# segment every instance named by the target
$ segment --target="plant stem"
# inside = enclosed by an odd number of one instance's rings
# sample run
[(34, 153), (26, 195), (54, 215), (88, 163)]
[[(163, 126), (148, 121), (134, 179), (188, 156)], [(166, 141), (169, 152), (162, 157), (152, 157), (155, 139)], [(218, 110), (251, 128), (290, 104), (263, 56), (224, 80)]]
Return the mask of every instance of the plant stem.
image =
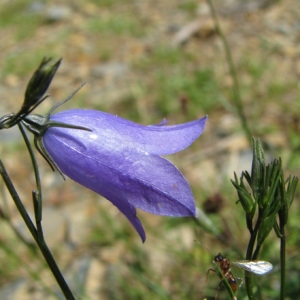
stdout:
[[(259, 217), (252, 232), (251, 233), (250, 239), (248, 244), (246, 256), (246, 260), (252, 260), (253, 258), (253, 251), (259, 228), (261, 223), (261, 219)], [(248, 272), (245, 271), (245, 284), (247, 292), (248, 297), (250, 300), (254, 300), (253, 287), (253, 281), (252, 274)]]
[(35, 227), (30, 218), (9, 177), (1, 160), (0, 161), (0, 172), (5, 183), (17, 208), (23, 219), (26, 225), (31, 233), (43, 255), (50, 269), (61, 289), (67, 300), (71, 300), (75, 299), (65, 280), (60, 271), (44, 239), (41, 224), (41, 187), (39, 175), (36, 161), (31, 147), (23, 128), (19, 123), (19, 127), (24, 139), (30, 154), (35, 173), (38, 192), (33, 192), (33, 198), (35, 209), (36, 222), (38, 226), (38, 231)]
[[(33, 150), (23, 127), (19, 122), (18, 126), (22, 134), (24, 140), (26, 144), (32, 163), (34, 171), (37, 188), (37, 191), (32, 191), (34, 209), (35, 215), (36, 226), (35, 233), (36, 233), (34, 237), (51, 271), (60, 287), (66, 298), (71, 300), (75, 299), (72, 293), (60, 271), (45, 241), (41, 222), (42, 220), (42, 195), (41, 184), (38, 167)], [(26, 211), (24, 207), (25, 213)]]
[(34, 238), (35, 240), (37, 236), (37, 232), (35, 227), (31, 220), (16, 191), (13, 184), (10, 179), (3, 164), (1, 158), (0, 161), (0, 172), (6, 186), (7, 187), (10, 194), (14, 201), (16, 206), (22, 217), (26, 225)]
[(40, 179), (38, 166), (36, 161), (34, 153), (25, 131), (21, 123), (19, 123), (18, 126), (20, 130), (24, 140), (30, 156), (31, 161), (33, 166), (35, 177), (36, 184), (38, 193), (38, 201), (39, 203), (37, 211), (35, 211), (35, 215), (36, 219), (40, 219), (42, 218), (42, 196), (41, 181)]
[(233, 59), (231, 53), (231, 51), (226, 38), (223, 32), (219, 23), (218, 17), (212, 0), (207, 0), (207, 2), (210, 8), (211, 14), (214, 20), (216, 30), (220, 37), (224, 47), (227, 61), (231, 76), (233, 80), (233, 98), (242, 126), (244, 130), (249, 143), (250, 145), (252, 142), (252, 135), (248, 125), (248, 123), (243, 109), (243, 105), (241, 97), (239, 83), (236, 70), (234, 64)]
[(282, 235), (280, 239), (280, 257), (281, 273), (281, 277), (280, 296), (280, 300), (284, 300), (285, 299), (286, 289), (286, 239), (284, 225), (282, 224), (280, 224), (280, 231)]
[(4, 166), (0, 159), (0, 172), (3, 179), (14, 202), (26, 225), (31, 233), (43, 255), (50, 269), (61, 289), (64, 295), (67, 300), (75, 300), (75, 299), (72, 293), (64, 279), (47, 245), (43, 239), (39, 239), (39, 235), (24, 206), (16, 191), (14, 186), (8, 175)]
[(19, 238), (21, 242), (25, 244), (30, 251), (35, 255), (37, 251), (37, 248), (34, 242), (28, 241), (20, 232), (14, 225), (11, 221), (8, 205), (5, 193), (4, 194), (4, 190), (1, 184), (2, 198), (4, 206), (2, 210), (1, 208), (1, 219), (3, 219), (13, 231), (15, 235)]

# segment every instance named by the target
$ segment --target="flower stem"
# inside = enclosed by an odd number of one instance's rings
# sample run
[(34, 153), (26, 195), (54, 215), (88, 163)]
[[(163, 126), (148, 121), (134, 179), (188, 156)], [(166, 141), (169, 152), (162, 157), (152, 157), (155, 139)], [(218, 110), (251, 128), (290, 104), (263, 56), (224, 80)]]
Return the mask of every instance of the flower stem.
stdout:
[[(251, 233), (250, 239), (248, 244), (246, 256), (246, 260), (252, 260), (253, 258), (253, 252), (255, 243), (257, 239), (258, 230), (259, 230), (261, 222), (261, 220), (262, 219), (258, 218), (254, 228), (252, 232)], [(248, 298), (251, 300), (256, 299), (254, 298), (253, 289), (253, 281), (252, 274), (248, 272), (245, 271), (245, 284), (247, 292)], [(258, 255), (258, 253), (255, 254)]]
[(232, 300), (237, 300), (237, 299), (227, 279), (222, 272), (218, 264), (214, 261), (213, 260), (214, 269), (209, 269), (207, 275), (208, 275), (210, 271), (215, 271), (221, 280), (220, 284), (223, 284), (227, 290), (227, 291), (229, 295)]
[(285, 299), (286, 289), (286, 239), (284, 225), (280, 224), (280, 231), (282, 235), (280, 239), (280, 255), (281, 273), (281, 279), (280, 296), (280, 300), (284, 300)]
[(3, 179), (14, 202), (26, 225), (31, 233), (43, 255), (50, 269), (61, 289), (64, 295), (67, 300), (71, 300), (75, 299), (72, 293), (64, 279), (45, 241), (39, 238), (39, 235), (22, 202), (12, 182), (9, 177), (3, 164), (0, 159), (0, 172)]
[(231, 53), (231, 51), (226, 38), (223, 32), (219, 23), (218, 17), (212, 0), (207, 0), (207, 2), (210, 8), (211, 14), (214, 20), (216, 30), (220, 37), (224, 47), (227, 61), (231, 76), (233, 80), (233, 99), (243, 128), (250, 145), (252, 142), (252, 135), (243, 109), (243, 105), (241, 97), (239, 83), (237, 74)]
[(42, 200), (41, 183), (37, 164), (32, 148), (22, 125), (19, 123), (18, 125), (21, 132), (24, 140), (26, 144), (32, 163), (35, 175), (37, 190), (32, 192), (33, 197), (34, 209), (35, 215), (36, 227), (35, 227), (15, 189), (15, 188), (7, 173), (5, 167), (0, 159), (0, 172), (3, 179), (14, 201), (17, 208), (30, 232), (37, 244), (44, 257), (44, 258), (61, 289), (66, 299), (75, 299), (72, 293), (60, 271), (44, 239), (42, 225), (41, 223), (42, 219)]
[[(245, 271), (245, 285), (247, 293), (249, 299), (252, 300), (254, 299), (253, 289), (253, 285), (252, 274), (248, 272)], [(256, 238), (257, 232), (254, 231), (251, 235), (247, 250), (246, 257), (247, 260), (251, 260), (252, 256), (253, 249)]]

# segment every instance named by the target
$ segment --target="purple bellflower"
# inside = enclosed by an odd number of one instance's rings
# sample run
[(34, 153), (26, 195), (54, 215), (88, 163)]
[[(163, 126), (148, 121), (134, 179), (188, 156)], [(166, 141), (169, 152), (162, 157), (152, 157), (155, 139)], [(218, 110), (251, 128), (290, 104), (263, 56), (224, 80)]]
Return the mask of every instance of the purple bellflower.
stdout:
[[(170, 126), (155, 125), (143, 126), (114, 115), (95, 110), (71, 109), (51, 115), (43, 132), (39, 133), (40, 139), (40, 149), (52, 164), (60, 171), (78, 183), (90, 189), (103, 196), (114, 204), (128, 219), (139, 234), (144, 243), (146, 237), (143, 227), (137, 216), (136, 208), (158, 215), (180, 217), (196, 215), (194, 199), (190, 186), (179, 170), (170, 162), (161, 156), (175, 153), (186, 148), (200, 136), (204, 129), (207, 117), (183, 124)], [(56, 126), (56, 124), (69, 124), (71, 126)]]

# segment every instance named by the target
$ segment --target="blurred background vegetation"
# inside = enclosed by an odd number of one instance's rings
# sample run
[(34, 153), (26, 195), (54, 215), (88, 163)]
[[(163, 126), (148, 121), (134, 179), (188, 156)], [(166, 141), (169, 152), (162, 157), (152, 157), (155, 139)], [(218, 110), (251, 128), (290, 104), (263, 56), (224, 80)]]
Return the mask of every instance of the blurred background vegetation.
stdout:
[[(206, 131), (189, 149), (168, 158), (176, 164), (191, 184), (197, 206), (203, 210), (211, 220), (220, 235), (212, 234), (191, 219), (177, 219), (150, 215), (140, 211), (138, 213), (147, 233), (147, 239), (144, 245), (129, 224), (109, 202), (69, 180), (65, 182), (39, 157), (44, 191), (44, 210), (43, 219), (46, 238), (77, 299), (215, 299), (219, 278), (212, 274), (205, 280), (214, 254), (220, 252), (232, 259), (243, 259), (249, 238), (242, 208), (236, 203), (237, 195), (230, 181), (234, 171), (239, 175), (242, 170), (251, 170), (252, 150), (241, 124), (233, 98), (233, 86), (223, 45), (218, 35), (206, 1), (198, 0), (92, 0), (58, 1), (0, 0), (0, 103), (1, 115), (17, 111), (22, 102), (27, 81), (44, 56), (64, 59), (49, 90), (50, 97), (36, 112), (43, 113), (60, 100), (64, 99), (84, 80), (88, 84), (63, 108), (82, 107), (103, 110), (143, 124), (156, 124), (166, 117), (171, 125), (184, 122), (209, 115)], [(300, 63), (300, 4), (298, 0), (274, 1), (216, 0), (215, 4), (222, 28), (230, 46), (239, 81), (243, 107), (252, 135), (263, 140), (268, 160), (281, 155), (286, 174), (300, 175), (300, 101), (299, 85)], [(52, 276), (38, 253), (28, 250), (20, 241), (9, 225), (10, 222), (28, 239), (26, 230), (5, 189), (1, 187), (1, 207), (7, 206), (11, 216), (10, 220), (1, 219), (0, 244), (0, 299), (56, 299), (60, 297)], [(0, 154), (28, 210), (32, 212), (31, 193), (34, 180), (28, 155), (17, 130), (0, 131)], [(300, 268), (299, 251), (299, 191), (295, 199), (287, 228), (287, 299), (294, 299), (299, 293)], [(266, 299), (276, 299), (278, 295), (279, 241), (272, 232), (261, 252), (261, 259), (269, 261), (274, 265), (274, 271), (258, 280)], [(218, 299), (227, 299), (221, 287)], [(242, 286), (238, 295), (242, 300), (245, 292)], [(237, 270), (232, 271), (238, 277), (243, 275)]]

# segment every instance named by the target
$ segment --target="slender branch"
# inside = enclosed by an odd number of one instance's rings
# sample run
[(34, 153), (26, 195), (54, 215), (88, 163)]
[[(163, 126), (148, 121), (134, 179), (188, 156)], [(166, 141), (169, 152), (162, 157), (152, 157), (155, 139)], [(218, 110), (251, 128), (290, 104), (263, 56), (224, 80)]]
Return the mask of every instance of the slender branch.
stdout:
[[(245, 272), (245, 285), (248, 297), (250, 300), (254, 300), (253, 287), (253, 281), (252, 274), (246, 271)], [(253, 232), (251, 235), (249, 243), (247, 249), (246, 259), (249, 260), (251, 260), (253, 249), (257, 234), (257, 232)]]
[[(43, 255), (50, 269), (61, 289), (67, 300), (75, 300), (75, 299), (72, 293), (64, 279), (47, 245), (43, 239), (39, 239), (41, 235), (39, 235), (24, 206), (12, 182), (9, 177), (3, 164), (0, 159), (0, 172), (3, 179), (14, 202), (26, 225), (31, 233)], [(33, 191), (33, 196), (36, 197), (36, 195)]]
[[(218, 288), (219, 289), (221, 284), (223, 284), (227, 291), (229, 295), (232, 300), (237, 300), (237, 299), (234, 292), (227, 279), (222, 272), (222, 271), (219, 266), (214, 260), (213, 263), (214, 269), (209, 269), (207, 273), (207, 277), (210, 271), (212, 271), (216, 272), (219, 277), (221, 280), (221, 281)], [(217, 299), (217, 296), (216, 297)]]
[[(258, 217), (254, 228), (252, 232), (251, 233), (250, 239), (248, 244), (246, 256), (246, 260), (252, 260), (253, 258), (253, 252), (255, 244), (257, 237), (258, 231), (260, 227), (261, 223), (261, 219), (262, 218)], [(245, 272), (245, 284), (247, 292), (248, 297), (250, 300), (254, 300), (253, 287), (253, 278), (252, 274), (246, 271)]]
[(29, 153), (34, 171), (36, 184), (39, 195), (38, 200), (39, 201), (38, 210), (35, 215), (35, 216), (37, 220), (37, 215), (39, 220), (42, 218), (42, 202), (41, 204), (42, 198), (42, 193), (40, 176), (39, 175), (39, 171), (36, 159), (32, 148), (25, 131), (21, 123), (19, 123), (18, 126), (20, 130), (24, 140)]
[(0, 160), (0, 172), (4, 182), (9, 191), (11, 196), (14, 201), (16, 206), (24, 221), (30, 232), (34, 238), (36, 241), (37, 239), (37, 231), (29, 216), (18, 195), (15, 189), (13, 184), (10, 179), (3, 164), (1, 158)]
[(243, 109), (243, 105), (241, 97), (239, 83), (237, 74), (231, 53), (231, 51), (226, 38), (223, 32), (219, 23), (218, 17), (212, 0), (207, 0), (207, 2), (210, 8), (211, 14), (214, 20), (216, 30), (220, 37), (224, 46), (226, 56), (231, 76), (233, 80), (233, 99), (235, 103), (241, 123), (246, 135), (250, 145), (252, 142), (252, 136), (246, 117)]
[(1, 188), (3, 204), (3, 209), (1, 208), (0, 214), (2, 219), (8, 224), (20, 241), (24, 243), (31, 252), (33, 252), (33, 254), (36, 254), (37, 250), (37, 248), (34, 242), (30, 241), (27, 240), (14, 225), (12, 221), (11, 222), (11, 218), (7, 201), (7, 198), (2, 187), (2, 185), (1, 183)]
[(34, 208), (36, 225), (35, 233), (36, 233), (35, 239), (51, 271), (60, 287), (66, 298), (71, 300), (75, 299), (63, 276), (58, 267), (44, 239), (43, 231), (41, 222), (42, 220), (42, 195), (41, 184), (38, 167), (34, 153), (23, 126), (19, 123), (18, 125), (21, 132), (29, 153), (32, 163), (36, 180), (37, 190), (32, 192)]
[(283, 300), (285, 299), (286, 289), (286, 240), (284, 224), (280, 224), (280, 231), (282, 235), (280, 239), (280, 255), (281, 273), (281, 277), (280, 296), (279, 300)]

